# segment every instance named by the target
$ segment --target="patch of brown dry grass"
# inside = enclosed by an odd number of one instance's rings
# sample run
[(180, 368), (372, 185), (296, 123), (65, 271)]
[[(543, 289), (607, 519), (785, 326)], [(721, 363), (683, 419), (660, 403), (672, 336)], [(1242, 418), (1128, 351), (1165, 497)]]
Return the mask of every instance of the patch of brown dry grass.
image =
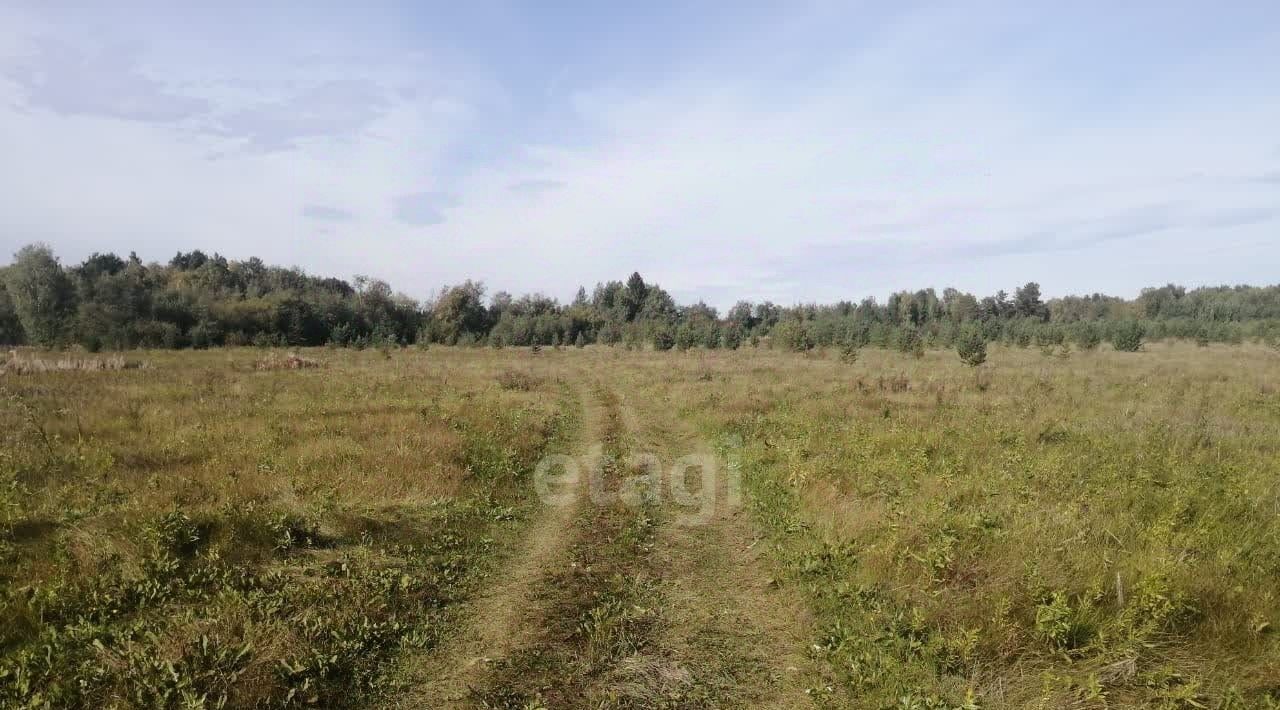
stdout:
[(48, 357), (40, 357), (33, 355), (25, 355), (15, 350), (10, 352), (9, 356), (0, 363), (0, 374), (11, 373), (17, 375), (27, 375), (41, 373), (77, 371), (91, 372), (98, 371), (120, 371), (146, 368), (148, 364), (144, 361), (126, 358), (123, 354), (118, 354), (101, 357), (74, 357), (70, 356)]
[(295, 353), (284, 354), (276, 352), (272, 352), (254, 364), (255, 369), (268, 371), (279, 370), (294, 370), (318, 368), (323, 364), (319, 360), (303, 357)]

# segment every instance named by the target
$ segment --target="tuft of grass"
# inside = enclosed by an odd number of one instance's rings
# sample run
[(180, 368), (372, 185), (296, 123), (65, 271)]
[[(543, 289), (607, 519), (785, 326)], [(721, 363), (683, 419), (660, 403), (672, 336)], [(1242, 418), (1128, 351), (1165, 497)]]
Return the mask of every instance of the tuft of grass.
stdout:
[(17, 351), (11, 351), (9, 357), (0, 362), (0, 375), (7, 373), (18, 375), (28, 375), (41, 373), (79, 371), (118, 371), (147, 368), (147, 362), (139, 360), (128, 359), (119, 354), (102, 357), (82, 358), (65, 356), (59, 357), (42, 357), (22, 355)]
[(527, 392), (534, 389), (541, 384), (541, 379), (528, 372), (512, 369), (505, 369), (498, 374), (495, 378), (501, 388), (508, 390), (523, 391)]
[[(282, 354), (277, 352), (272, 352), (254, 364), (254, 369), (267, 371), (280, 370), (294, 370), (318, 368), (323, 364), (318, 360), (304, 357), (295, 353)], [(384, 352), (385, 357), (389, 357), (389, 352)]]

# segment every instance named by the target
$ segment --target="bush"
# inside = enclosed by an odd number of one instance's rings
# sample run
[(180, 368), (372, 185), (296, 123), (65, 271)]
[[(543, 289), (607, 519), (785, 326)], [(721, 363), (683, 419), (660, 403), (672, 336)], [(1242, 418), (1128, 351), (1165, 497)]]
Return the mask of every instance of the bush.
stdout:
[(1083, 323), (1076, 332), (1075, 337), (1075, 343), (1081, 350), (1090, 351), (1094, 349), (1100, 344), (1102, 339), (1098, 329), (1093, 323)]
[(673, 348), (675, 344), (675, 338), (669, 327), (661, 327), (656, 329), (653, 335), (653, 345), (656, 351), (667, 351)]
[(175, 349), (183, 345), (181, 332), (175, 323), (154, 320), (139, 323), (137, 327), (138, 343), (145, 347), (154, 348)]
[(978, 366), (985, 362), (987, 357), (987, 350), (985, 341), (977, 330), (966, 330), (959, 338), (956, 346), (957, 354), (963, 363), (972, 367)]
[(698, 333), (690, 323), (686, 322), (680, 325), (676, 330), (675, 337), (675, 344), (677, 348), (682, 351), (688, 350), (698, 344)]
[(1136, 352), (1140, 350), (1142, 345), (1143, 332), (1141, 324), (1136, 321), (1123, 321), (1118, 323), (1113, 327), (1110, 340), (1116, 351), (1123, 352)]
[[(597, 342), (608, 345), (613, 345), (623, 341), (623, 333), (620, 327), (616, 324), (612, 322), (607, 322), (598, 330)], [(661, 349), (671, 349), (669, 348), (658, 348)]]
[[(332, 328), (329, 335), (329, 342), (334, 344), (346, 346), (357, 336), (349, 323), (339, 323)], [(419, 336), (420, 340), (427, 335), (420, 331)]]
[(1036, 345), (1043, 347), (1061, 345), (1065, 340), (1065, 335), (1060, 328), (1045, 324), (1047, 325), (1037, 326), (1034, 331), (1034, 341)]
[(911, 354), (917, 357), (922, 357), (924, 353), (924, 342), (919, 331), (913, 328), (903, 328), (898, 333), (896, 340), (896, 346), (899, 351)]
[(770, 333), (770, 342), (778, 344), (790, 350), (797, 351), (807, 351), (813, 349), (814, 343), (804, 323), (793, 319), (788, 319), (777, 324)]
[(710, 324), (704, 324), (702, 328), (701, 340), (703, 340), (703, 347), (712, 351), (721, 346), (721, 333), (719, 333), (719, 326), (710, 321)]
[(734, 325), (729, 325), (724, 330), (721, 336), (721, 344), (725, 349), (734, 350), (738, 349), (743, 343), (745, 334), (740, 326)]
[(204, 349), (218, 345), (220, 340), (221, 335), (216, 324), (205, 321), (200, 321), (190, 329), (188, 336), (191, 346), (196, 349)]

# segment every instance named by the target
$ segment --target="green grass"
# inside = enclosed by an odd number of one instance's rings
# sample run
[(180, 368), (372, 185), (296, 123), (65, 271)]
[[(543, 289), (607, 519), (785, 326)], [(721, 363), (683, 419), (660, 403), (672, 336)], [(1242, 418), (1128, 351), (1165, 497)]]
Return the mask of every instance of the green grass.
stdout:
[[(169, 707), (360, 706), (397, 691), (396, 661), (429, 653), (466, 624), (468, 602), (501, 574), (526, 521), (538, 512), (528, 474), (542, 454), (574, 442), (584, 389), (598, 402), (606, 481), (620, 483), (628, 455), (652, 445), (669, 459), (684, 453), (675, 433), (701, 431), (743, 475), (749, 515), (715, 523), (753, 537), (732, 540), (735, 579), (766, 584), (785, 598), (807, 667), (772, 682), (804, 677), (808, 704), (836, 708), (1263, 708), (1280, 706), (1280, 352), (1264, 347), (1150, 343), (1137, 353), (992, 348), (976, 371), (947, 350), (915, 356), (885, 351), (786, 353), (764, 349), (654, 353), (599, 348), (552, 350), (307, 351), (319, 368), (257, 369), (261, 353), (249, 350), (137, 354), (147, 367), (130, 369), (36, 368), (0, 378), (0, 707)], [(565, 548), (527, 596), (537, 619), (513, 615), (528, 642), (486, 667), (469, 703), (494, 707), (725, 707), (751, 689), (716, 695), (713, 675), (733, 670), (691, 650), (711, 646), (672, 624), (670, 591), (708, 584), (703, 569), (662, 564), (653, 546), (698, 532), (671, 528), (672, 507), (586, 504), (565, 526)], [(778, 645), (743, 633), (724, 665)], [(742, 593), (723, 595), (739, 614), (753, 609)], [(704, 659), (707, 667), (679, 668), (676, 658)], [(684, 609), (687, 618), (714, 618), (714, 610)]]
[(571, 433), (573, 408), (554, 384), (513, 391), (500, 387), (488, 366), (403, 352), (388, 360), (371, 354), (319, 353), (324, 369), (256, 372), (252, 350), (223, 353), (150, 354), (150, 368), (123, 372), (51, 372), (4, 379), (3, 450), (0, 456), (0, 621), (0, 705), (7, 707), (237, 707), (289, 705), (350, 706), (379, 693), (386, 663), (407, 647), (430, 647), (451, 631), (452, 608), (468, 596), (496, 545), (531, 509), (525, 477), (545, 449)]
[(606, 503), (585, 505), (575, 524), (567, 566), (550, 571), (546, 586), (550, 599), (540, 623), (544, 633), (534, 643), (498, 663), (484, 688), (477, 689), (475, 701), (485, 708), (564, 707), (580, 703), (599, 708), (643, 707), (640, 687), (621, 687), (608, 681), (623, 661), (646, 650), (661, 607), (660, 593), (646, 564), (656, 524), (652, 505), (627, 505), (616, 498), (626, 478), (637, 474), (626, 465), (631, 440), (622, 421), (616, 394), (602, 385), (592, 394), (601, 401), (604, 416), (598, 472), (593, 480), (610, 496)]
[(816, 620), (812, 653), (827, 668), (829, 684), (812, 690), (820, 705), (878, 707), (1274, 707), (1280, 700), (1280, 649), (1273, 625), (1280, 619), (1275, 580), (1280, 579), (1280, 499), (1277, 495), (1280, 439), (1280, 358), (1263, 348), (1217, 348), (1208, 353), (1180, 344), (1133, 355), (1109, 352), (1050, 359), (1015, 350), (997, 350), (983, 380), (939, 352), (920, 362), (876, 352), (849, 366), (812, 360), (789, 368), (783, 385), (740, 378), (703, 401), (717, 406), (709, 425), (743, 467), (754, 511), (775, 544), (789, 580), (809, 598)]

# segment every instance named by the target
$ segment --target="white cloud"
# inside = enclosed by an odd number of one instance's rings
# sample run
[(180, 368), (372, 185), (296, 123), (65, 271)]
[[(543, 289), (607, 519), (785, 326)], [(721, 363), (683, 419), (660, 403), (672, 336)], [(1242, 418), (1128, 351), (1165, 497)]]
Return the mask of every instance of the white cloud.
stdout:
[(75, 47), (58, 41), (35, 42), (32, 54), (12, 61), (0, 71), (17, 86), (30, 106), (72, 116), (92, 116), (158, 123), (178, 122), (209, 111), (210, 104), (205, 100), (172, 92), (159, 82), (140, 71), (137, 65), (136, 48), (121, 46), (99, 48), (96, 52), (86, 53)]
[[(62, 45), (53, 28), (34, 22), (36, 39), (0, 48), (0, 154), (6, 155), (0, 185), (9, 207), (0, 213), (0, 251), (11, 254), (23, 243), (48, 240), (70, 262), (97, 250), (137, 251), (146, 258), (165, 259), (175, 251), (199, 248), (242, 259), (254, 254), (274, 263), (302, 265), (313, 271), (341, 275), (390, 272), (388, 264), (403, 247), (404, 226), (392, 218), (394, 196), (436, 188), (436, 167), (468, 118), (469, 97), (456, 92), (458, 77), (437, 77), (411, 57), (387, 71), (382, 60), (317, 69), (318, 62), (265, 62), (245, 78), (210, 78), (218, 71), (166, 72), (154, 52), (118, 53), (88, 42), (78, 60), (42, 48)], [(407, 274), (396, 273), (398, 286), (413, 289)]]
[[(837, 20), (818, 13), (757, 31), (686, 62), (660, 81), (560, 88), (529, 103), (485, 71), (394, 48), (351, 55), (349, 45), (324, 55), (324, 42), (309, 42), (305, 60), (262, 53), (220, 61), (181, 54), (181, 41), (126, 53), (52, 36), (52, 44), (0, 44), (0, 191), (11, 206), (0, 213), (0, 247), (10, 252), (29, 240), (49, 240), (69, 261), (106, 248), (160, 258), (191, 247), (300, 265), (324, 274), (372, 273), (419, 297), (448, 282), (481, 277), (495, 289), (571, 295), (576, 286), (640, 271), (689, 299), (704, 297), (722, 307), (737, 297), (834, 300), (910, 287), (955, 285), (984, 293), (1035, 278), (1051, 293), (1101, 289), (1123, 292), (1161, 281), (1265, 280), (1277, 259), (1277, 194), (1274, 126), (1280, 123), (1280, 100), (1260, 76), (1276, 64), (1278, 43), (1243, 43), (1143, 69), (1136, 90), (1089, 74), (1127, 57), (1081, 58), (1033, 10), (1002, 14), (931, 11), (859, 26), (856, 43), (830, 40)], [(55, 24), (27, 19), (27, 35), (57, 35)], [(555, 116), (560, 130), (525, 130), (541, 116)], [(801, 51), (809, 39), (832, 46), (818, 55)], [(74, 55), (37, 47), (87, 46)]]
[[(457, 256), (464, 270), (527, 289), (548, 284), (547, 273), (566, 273), (579, 280), (615, 277), (637, 268), (688, 297), (732, 293), (785, 300), (849, 298), (906, 287), (954, 284), (984, 292), (1038, 278), (1056, 292), (1101, 289), (1130, 293), (1149, 282), (1274, 279), (1262, 265), (1280, 259), (1280, 245), (1259, 246), (1256, 237), (1277, 229), (1276, 192), (1271, 186), (1243, 184), (1239, 177), (1268, 174), (1275, 161), (1266, 156), (1280, 108), (1265, 82), (1225, 79), (1206, 71), (1191, 72), (1203, 82), (1178, 86), (1174, 77), (1157, 72), (1149, 83), (1178, 87), (1147, 110), (1120, 97), (1072, 113), (1050, 114), (1055, 87), (1017, 63), (968, 67), (953, 85), (913, 94), (905, 89), (946, 53), (919, 53), (920, 46), (958, 29), (949, 19), (925, 17), (787, 95), (788, 101), (763, 101), (754, 82), (741, 78), (694, 86), (679, 83), (645, 92), (616, 89), (579, 95), (576, 104), (580, 118), (607, 141), (581, 150), (528, 147), (525, 165), (515, 162), (472, 177), (462, 191), (464, 204), (447, 226), (462, 243), (487, 245)], [(497, 189), (513, 179), (556, 180), (566, 186), (530, 203)], [(1235, 257), (1203, 262), (1200, 246), (1203, 241), (1241, 245)]]

